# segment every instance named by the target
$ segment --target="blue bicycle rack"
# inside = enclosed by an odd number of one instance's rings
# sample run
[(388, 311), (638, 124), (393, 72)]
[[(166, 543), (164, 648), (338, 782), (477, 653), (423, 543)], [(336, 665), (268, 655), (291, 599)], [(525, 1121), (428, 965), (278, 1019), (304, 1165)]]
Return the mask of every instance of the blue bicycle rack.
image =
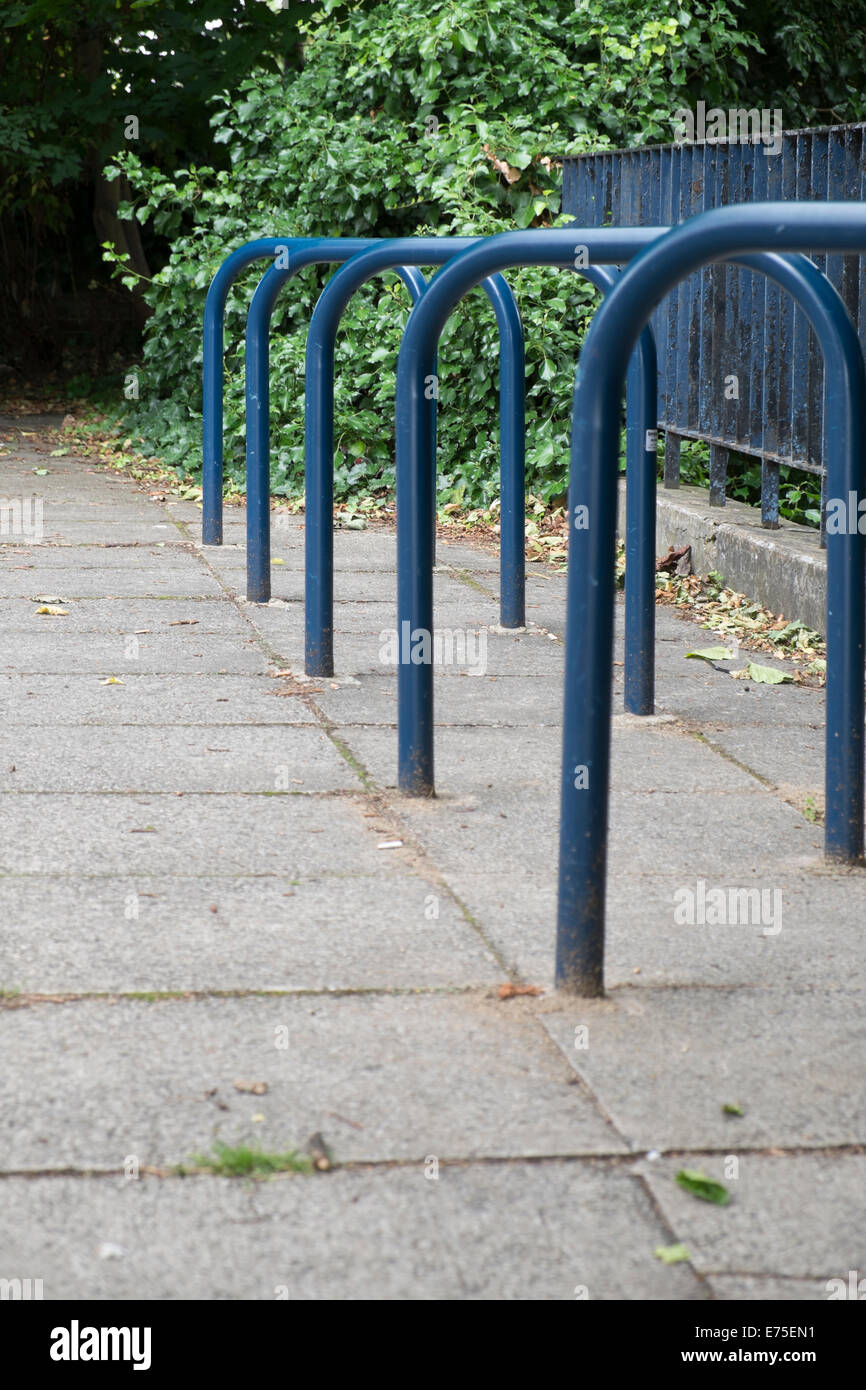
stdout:
[[(307, 675), (324, 676), (333, 675), (333, 443), (334, 343), (340, 319), (353, 294), (373, 276), (411, 261), (414, 265), (443, 264), (458, 251), (477, 243), (475, 239), (405, 238), (359, 252), (335, 274), (320, 297), (310, 323), (306, 360), (306, 623), (305, 654)], [(524, 505), (525, 443), (524, 403), (525, 369), (522, 325), (513, 292), (500, 275), (481, 283), (496, 313), (500, 342), (500, 414), (501, 580), (500, 621), (503, 627), (523, 627), (525, 620)], [(428, 423), (431, 454), (435, 460), (436, 392), (428, 390)], [(432, 537), (435, 546), (435, 468), (432, 475)], [(434, 358), (432, 376), (437, 378)]]
[[(613, 572), (619, 401), (634, 339), (659, 300), (687, 275), (714, 260), (734, 260), (771, 277), (797, 296), (822, 345), (825, 359), (825, 410), (830, 421), (827, 496), (859, 500), (864, 497), (864, 417), (866, 386), (861, 348), (840, 296), (810, 262), (765, 252), (866, 252), (866, 205), (847, 203), (770, 203), (726, 208), (704, 213), (673, 229), (635, 260), (601, 306), (586, 338), (577, 371), (574, 395), (569, 507), (588, 507), (592, 525), (572, 532), (569, 558), (556, 976), (557, 987), (585, 995), (601, 994), (603, 979), (614, 589)], [(860, 859), (863, 851), (864, 629), (864, 537), (855, 529), (827, 537), (827, 650), (825, 855), (848, 863)], [(586, 785), (579, 789), (574, 772), (586, 768)]]
[[(468, 291), (495, 272), (527, 264), (574, 270), (586, 265), (621, 264), (663, 234), (665, 229), (587, 229), (570, 227), (562, 230), (508, 233), (490, 238), (455, 257), (437, 274), (410, 315), (401, 346), (397, 377), (397, 474), (398, 632), (426, 633), (432, 650), (433, 618), (432, 556), (430, 550), (430, 477), (435, 463), (430, 454), (429, 430), (425, 430), (425, 383), (430, 376), (438, 339), (453, 308)], [(398, 667), (398, 776), (400, 789), (408, 795), (433, 795), (433, 669), (431, 664), (401, 663)]]
[(371, 239), (269, 237), (254, 240), (232, 252), (222, 264), (211, 282), (206, 298), (203, 320), (202, 406), (203, 410), (203, 508), (202, 533), (203, 545), (222, 545), (223, 485), (223, 360), (224, 342), (223, 327), (226, 301), (231, 286), (244, 269), (257, 260), (268, 259), (287, 260), (290, 267), (283, 275), (287, 279), (305, 265), (343, 261), (373, 243)]
[[(503, 614), (523, 617), (523, 347), (519, 316), (500, 272), (527, 264), (577, 270), (606, 292), (580, 353), (573, 400), (568, 516), (570, 520), (556, 970), (557, 988), (588, 996), (602, 994), (607, 851), (617, 482), (622, 392), (627, 392), (625, 704), (643, 715), (653, 710), (656, 462), (656, 357), (648, 320), (656, 304), (682, 279), (717, 259), (766, 276), (795, 299), (809, 320), (824, 353), (828, 495), (858, 502), (866, 495), (866, 371), (860, 346), (842, 299), (804, 252), (866, 253), (866, 204), (789, 202), (728, 207), (699, 215), (674, 228), (569, 228), (454, 241), (422, 240), (261, 239), (229, 256), (210, 288), (205, 316), (205, 543), (221, 541), (222, 429), (222, 318), (228, 287), (244, 265), (288, 248), (289, 266), (271, 266), (253, 296), (247, 321), (248, 543), (260, 593), (269, 582), (268, 413), (268, 327), (279, 287), (303, 264), (351, 261), (331, 279), (314, 312), (307, 344), (307, 670), (311, 675), (333, 673), (333, 338), (352, 293), (376, 272), (397, 270), (416, 300), (403, 336), (397, 372), (396, 432), (397, 464), (397, 630), (426, 633), (432, 651), (435, 530), (435, 379), (437, 343), (449, 314), (469, 290), (483, 283), (495, 307), (500, 331), (500, 380)], [(862, 857), (864, 820), (864, 538), (856, 527), (827, 537), (827, 691), (825, 855), (849, 863)], [(398, 668), (398, 766), (400, 790), (411, 796), (434, 794), (433, 671), (430, 663), (401, 663)], [(444, 265), (429, 285), (404, 263)]]

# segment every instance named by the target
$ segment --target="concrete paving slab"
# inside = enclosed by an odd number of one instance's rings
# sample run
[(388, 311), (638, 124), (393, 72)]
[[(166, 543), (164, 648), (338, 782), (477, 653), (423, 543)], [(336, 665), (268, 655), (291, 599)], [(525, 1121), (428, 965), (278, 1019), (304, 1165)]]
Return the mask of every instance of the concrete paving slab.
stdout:
[[(333, 538), (334, 570), (362, 574), (386, 572), (396, 575), (396, 545), (393, 531), (373, 528), (360, 532), (336, 530)], [(244, 569), (246, 561), (246, 529), (243, 520), (224, 521), (224, 543), (220, 546), (202, 545), (200, 536), (201, 522), (200, 513), (198, 519), (187, 526), (190, 539), (207, 563), (221, 569), (231, 570)], [(284, 568), (303, 570), (305, 565), (304, 524), (302, 520), (283, 527), (274, 518), (271, 533), (271, 554), (284, 559)], [(169, 506), (168, 511), (173, 518), (177, 514), (174, 507)]]
[[(861, 1082), (866, 1058), (866, 1026), (859, 1015), (856, 991), (805, 988), (801, 990), (656, 989), (620, 990), (609, 1000), (549, 1005), (543, 1023), (634, 1149), (655, 1150), (810, 1147), (859, 1144), (866, 1133), (866, 1103)], [(738, 1104), (745, 1110), (742, 1118), (723, 1114), (723, 1105)], [(575, 1027), (589, 1027), (587, 1047)]]
[(382, 838), (373, 828), (381, 819), (364, 820), (365, 807), (347, 797), (280, 794), (269, 796), (171, 794), (54, 795), (18, 794), (3, 798), (4, 832), (0, 845), (0, 874), (141, 874), (242, 876), (251, 875), (398, 875), (415, 862), (409, 847), (388, 852), (376, 849)]
[[(516, 786), (548, 789), (553, 781), (558, 782), (561, 753), (561, 723), (541, 728), (536, 725), (532, 700), (528, 697), (523, 712), (527, 722), (516, 734), (513, 726), (469, 728), (464, 725), (443, 729), (437, 740), (437, 780), (444, 795), (459, 797), (496, 789), (493, 768), (499, 785), (512, 791)], [(614, 727), (611, 788), (664, 793), (699, 792), (711, 783), (720, 792), (751, 792), (760, 787), (748, 773), (719, 757), (699, 741), (665, 726), (622, 715)], [(344, 730), (345, 737), (376, 777), (385, 782), (393, 779), (394, 742), (391, 731), (366, 727)], [(494, 709), (501, 683), (486, 683), (489, 701)], [(479, 680), (466, 678), (459, 688), (471, 690)], [(338, 702), (336, 693), (331, 698), (332, 706)]]
[(43, 518), (45, 539), (63, 539), (74, 535), (80, 526), (93, 528), (94, 534), (102, 530), (102, 538), (107, 539), (104, 528), (131, 525), (147, 526), (152, 536), (158, 539), (160, 530), (175, 529), (173, 523), (160, 520), (150, 520), (152, 513), (150, 505), (146, 498), (119, 503), (112, 499), (106, 499), (99, 503), (82, 499), (72, 503), (46, 495), (44, 489), (40, 489), (45, 499)]
[(555, 858), (552, 852), (546, 865), (521, 860), (513, 872), (505, 872), (502, 863), (491, 864), (478, 855), (474, 869), (467, 863), (461, 868), (449, 866), (446, 871), (446, 882), (473, 920), (500, 954), (510, 973), (524, 983), (549, 989), (553, 980), (556, 909)]
[[(662, 984), (819, 987), (854, 989), (866, 987), (866, 963), (861, 958), (859, 939), (862, 935), (863, 904), (866, 881), (862, 871), (830, 879), (823, 863), (817, 862), (813, 874), (774, 874), (768, 865), (762, 874), (735, 882), (728, 873), (705, 881), (704, 894), (721, 888), (727, 903), (738, 888), (749, 889), (753, 895), (743, 919), (735, 924), (683, 922), (686, 889), (697, 904), (701, 886), (695, 878), (687, 884), (673, 876), (615, 876), (609, 885), (607, 977), (612, 988), (622, 984), (650, 987)], [(771, 927), (760, 920), (764, 907), (774, 919)]]
[[(471, 573), (498, 576), (500, 568), (499, 555), (494, 551), (468, 545), (461, 541), (450, 541), (440, 535), (437, 539), (437, 561), (457, 569), (463, 569)], [(527, 565), (529, 572), (533, 566)]]
[[(605, 975), (608, 987), (702, 986), (863, 988), (866, 983), (866, 968), (861, 953), (864, 882), (861, 875), (829, 884), (818, 865), (815, 874), (733, 880), (729, 874), (706, 881), (706, 892), (722, 886), (724, 892), (741, 887), (781, 893), (781, 931), (767, 936), (762, 925), (748, 920), (740, 925), (692, 925), (674, 920), (683, 889), (698, 893), (697, 882), (654, 874), (613, 876), (608, 886)], [(518, 978), (547, 987), (552, 977), (556, 914), (555, 849), (543, 861), (536, 859), (495, 867), (480, 863), (446, 869), (446, 881)], [(765, 900), (772, 912), (772, 895)]]
[[(661, 862), (669, 872), (686, 878), (733, 873), (753, 879), (757, 863), (769, 861), (787, 871), (812, 857), (819, 844), (818, 832), (800, 813), (762, 790), (750, 791), (748, 775), (728, 763), (719, 775), (694, 752), (702, 745), (688, 739), (688, 756), (700, 770), (690, 778), (693, 786), (720, 780), (720, 790), (692, 790), (687, 783), (678, 791), (632, 789), (628, 785), (628, 759), (623, 776), (615, 770), (611, 800), (610, 862), (612, 873), (653, 872)], [(519, 741), (507, 730), (473, 729), (470, 739), (460, 740), (459, 731), (444, 729), (437, 741), (437, 796), (434, 802), (401, 798), (400, 811), (433, 853), (455, 867), (477, 867), (478, 862), (499, 862), (511, 827), (509, 855), (517, 865), (527, 860), (555, 863), (558, 829), (559, 758), (552, 731), (521, 731)], [(379, 784), (391, 788), (396, 783), (396, 748), (390, 731), (355, 726), (342, 731), (350, 747)], [(470, 747), (486, 746), (490, 757), (470, 760)], [(528, 758), (524, 744), (537, 735), (537, 758)], [(467, 797), (476, 800), (470, 824), (464, 823)], [(503, 776), (503, 767), (516, 765), (512, 777)], [(658, 769), (661, 780), (667, 776), (664, 759)], [(644, 771), (644, 778), (655, 777), (656, 767)]]
[(657, 709), (677, 715), (704, 727), (707, 733), (732, 726), (736, 729), (752, 726), (768, 728), (822, 729), (825, 717), (824, 690), (784, 685), (770, 686), (738, 681), (709, 669), (703, 662), (701, 672), (692, 677), (676, 674), (664, 667), (657, 676)]
[[(146, 566), (141, 557), (137, 566), (51, 568), (52, 589), (68, 599), (106, 599), (110, 597), (180, 595), (197, 598), (203, 595), (220, 595), (222, 591), (217, 583), (192, 557), (178, 556), (170, 567), (156, 561), (148, 553)], [(32, 599), (34, 589), (33, 578), (35, 570), (11, 572), (8, 568), (0, 571), (0, 599), (17, 597)]]
[[(208, 673), (214, 676), (233, 673), (266, 674), (273, 665), (254, 636), (241, 636), (228, 609), (224, 610), (227, 635), (182, 627), (155, 631), (147, 614), (130, 614), (127, 604), (115, 619), (117, 630), (100, 632), (51, 629), (27, 628), (26, 642), (7, 642), (0, 658), (0, 673), (51, 674), (61, 671), (76, 675), (115, 676), (184, 673)], [(66, 622), (62, 619), (34, 618), (33, 623)], [(187, 635), (191, 630), (200, 634), (202, 640), (192, 643)], [(223, 620), (210, 612), (207, 625)]]
[[(12, 1235), (7, 1247), (9, 1268), (43, 1271), (45, 1299), (133, 1299), (380, 1300), (573, 1300), (580, 1285), (591, 1299), (704, 1300), (707, 1291), (687, 1265), (661, 1266), (651, 1253), (667, 1236), (643, 1189), (632, 1179), (585, 1163), (441, 1166), (437, 1181), (425, 1181), (423, 1165), (280, 1179), (250, 1187), (230, 1179), (140, 1180), (5, 1179), (0, 1185), (0, 1222)], [(107, 1243), (122, 1253), (108, 1260), (98, 1253)]]
[(41, 545), (33, 547), (0, 545), (0, 574), (50, 570), (65, 570), (77, 575), (106, 567), (113, 570), (134, 568), (146, 564), (168, 574), (174, 573), (177, 567), (202, 566), (193, 546), (189, 544), (169, 545), (164, 541), (155, 540), (149, 543), (123, 544)]
[[(384, 569), (374, 569), (363, 573), (362, 581), (358, 571), (335, 570), (334, 596), (335, 612), (335, 626), (353, 628), (355, 619), (363, 620), (366, 611), (374, 612), (375, 622), (394, 627), (395, 621), (397, 582), (395, 573)], [(305, 573), (303, 568), (274, 563), (271, 574), (271, 596), (278, 604), (284, 602), (303, 604), (305, 589)], [(444, 608), (465, 602), (466, 585), (446, 572), (434, 575), (434, 598), (438, 620)], [(219, 564), (213, 566), (229, 593), (242, 599), (246, 597), (246, 566), (235, 562), (231, 565)], [(472, 588), (470, 592), (470, 602), (477, 595), (486, 606), (487, 619), (498, 610), (496, 602)]]
[(818, 826), (809, 826), (798, 811), (765, 792), (640, 793), (631, 797), (624, 789), (611, 795), (610, 867), (613, 874), (653, 871), (660, 864), (686, 882), (711, 875), (746, 885), (757, 876), (772, 879), (816, 862), (822, 850), (823, 837)]
[(804, 799), (810, 795), (816, 806), (824, 806), (825, 752), (825, 731), (823, 727), (805, 728), (802, 724), (793, 728), (740, 726), (708, 731), (707, 736), (714, 745), (753, 770), (773, 786), (783, 788)]
[(122, 676), (123, 684), (106, 686), (99, 675), (0, 675), (0, 707), (6, 727), (22, 726), (83, 725), (113, 726), (134, 724), (142, 728), (157, 725), (270, 725), (318, 723), (317, 718), (303, 698), (279, 694), (291, 683), (256, 675), (173, 674), (169, 675), (137, 674), (126, 669)]
[[(189, 646), (214, 634), (228, 634), (247, 639), (255, 633), (253, 627), (225, 596), (176, 596), (167, 594), (161, 597), (70, 598), (62, 607), (67, 610), (64, 616), (37, 613), (37, 609), (43, 605), (31, 599), (0, 599), (0, 609), (7, 631), (28, 634), (26, 649), (30, 648), (29, 633), (38, 636), (46, 629), (61, 637), (66, 629), (79, 633), (110, 632), (151, 637), (156, 633), (176, 636)], [(34, 592), (50, 592), (39, 587)], [(147, 645), (143, 640), (138, 644), (142, 647)]]
[(686, 1155), (639, 1165), (660, 1209), (690, 1251), (695, 1269), (715, 1276), (736, 1276), (742, 1290), (746, 1277), (764, 1275), (808, 1280), (810, 1294), (823, 1284), (822, 1297), (828, 1299), (827, 1281), (838, 1277), (848, 1283), (848, 1270), (866, 1271), (866, 1232), (861, 1221), (863, 1184), (866, 1179), (866, 1155), (838, 1153), (830, 1155), (802, 1154), (783, 1157), (758, 1154), (741, 1154), (736, 1178), (725, 1181), (732, 1198), (723, 1208), (695, 1199), (676, 1185), (673, 1175), (681, 1168), (700, 1168), (718, 1180), (723, 1180), (725, 1159), (721, 1156)]
[[(333, 996), (116, 1002), (84, 1001), (0, 1010), (0, 1042), (17, 1060), (15, 1077), (2, 1081), (2, 1167), (16, 1171), (54, 1166), (120, 1166), (127, 1154), (159, 1166), (181, 1163), (220, 1140), (230, 1145), (257, 1143), (270, 1152), (302, 1147), (312, 1133), (324, 1133), (338, 1161), (412, 1160), (506, 1156), (614, 1154), (627, 1152), (615, 1130), (604, 1120), (535, 1021), (522, 1016), (509, 1002), (465, 996)], [(233, 1086), (237, 1078), (265, 1082), (267, 1095), (242, 1094)]]
[[(474, 661), (473, 666), (479, 669), (483, 665), (487, 675), (545, 676), (562, 691), (561, 646), (541, 632), (505, 633), (488, 629), (484, 662)], [(383, 630), (393, 631), (396, 619), (392, 609), (384, 628), (377, 626), (378, 614), (354, 614), (369, 630), (365, 633), (335, 624), (334, 651), (335, 670), (338, 676), (369, 674), (396, 673), (396, 665), (382, 660), (382, 655), (389, 655), (388, 639), (379, 639)], [(303, 614), (300, 604), (283, 607), (265, 608), (255, 605), (244, 605), (242, 610), (289, 666), (301, 672), (304, 668)], [(456, 667), (445, 665), (436, 668), (438, 676), (465, 675)], [(473, 613), (472, 625), (464, 629), (467, 634), (480, 631), (477, 615)], [(479, 645), (474, 649), (480, 654), (483, 648)]]
[[(166, 545), (186, 547), (190, 542), (190, 537), (170, 520), (160, 519), (158, 512), (149, 514), (152, 519), (138, 520), (116, 520), (113, 514), (97, 520), (78, 520), (64, 519), (61, 525), (55, 509), (46, 504), (44, 516), (44, 537), (41, 545), (32, 548), (51, 550), (63, 548), (72, 550), (80, 546), (102, 545), (122, 547), (138, 545), (149, 545), (163, 541)], [(3, 538), (3, 544), (13, 544), (13, 538)], [(32, 541), (26, 541), (25, 548), (32, 547)]]
[(242, 726), (221, 726), (218, 731), (200, 726), (173, 727), (164, 725), (159, 731), (160, 757), (152, 758), (153, 728), (128, 726), (122, 728), (58, 726), (0, 728), (0, 795), (22, 793), (152, 792), (255, 793), (361, 790), (363, 786), (354, 770), (319, 726), (250, 728)]
[(357, 876), (337, 885), (328, 877), (233, 879), (145, 877), (91, 878), (0, 878), (0, 916), (4, 924), (0, 948), (0, 988), (28, 993), (258, 990), (266, 987), (283, 991), (464, 988), (502, 983), (502, 967), (441, 886), (415, 874), (396, 879)]
[[(349, 633), (353, 636), (367, 663), (366, 669), (388, 668), (396, 659), (382, 654), (391, 650), (398, 656), (396, 603), (335, 603), (334, 622), (334, 639), (335, 655)], [(457, 590), (452, 602), (439, 604), (437, 623), (442, 632), (441, 641), (446, 641), (445, 630), (462, 635), (462, 645), (444, 649), (481, 651), (481, 629), (498, 624), (498, 606), (473, 593), (472, 623), (467, 626), (465, 600)], [(303, 653), (303, 606), (300, 601), (263, 604), (244, 604), (243, 609), (260, 632), (269, 640), (285, 644), (289, 639), (301, 658)], [(489, 652), (492, 635), (488, 630), (486, 645)], [(395, 633), (392, 648), (388, 646), (390, 633)], [(291, 624), (291, 635), (287, 639), (286, 625)]]
[[(436, 682), (435, 713), (437, 726), (453, 725), (465, 728), (489, 725), (507, 727), (548, 725), (561, 730), (563, 699), (560, 681), (540, 682), (534, 677), (452, 674), (443, 669)], [(361, 675), (359, 685), (343, 685), (331, 690), (329, 683), (316, 698), (317, 705), (338, 725), (380, 725), (384, 723), (397, 724), (396, 681), (392, 672), (384, 679), (367, 672)]]

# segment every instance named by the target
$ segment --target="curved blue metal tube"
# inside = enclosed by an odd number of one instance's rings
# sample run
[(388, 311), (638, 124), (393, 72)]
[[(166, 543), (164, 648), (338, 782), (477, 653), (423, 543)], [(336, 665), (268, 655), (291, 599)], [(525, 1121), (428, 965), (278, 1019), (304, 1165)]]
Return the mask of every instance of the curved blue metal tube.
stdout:
[[(419, 264), (442, 264), (460, 251), (477, 244), (478, 239), (405, 238), (365, 250), (352, 258), (329, 282), (317, 303), (308, 331), (306, 363), (306, 622), (305, 657), (307, 674), (325, 676), (333, 674), (333, 478), (334, 344), (340, 319), (353, 294), (375, 274), (395, 268), (409, 258)], [(523, 627), (525, 613), (524, 517), (525, 469), (524, 409), (525, 368), (522, 326), (513, 292), (499, 275), (481, 284), (494, 308), (500, 333), (500, 487), (502, 514), (500, 619), (503, 626)], [(436, 392), (430, 388), (436, 377), (435, 355), (425, 390), (431, 440), (431, 545), (435, 546), (435, 448)]]
[(223, 420), (222, 399), (223, 377), (223, 323), (226, 300), (231, 285), (244, 268), (257, 259), (270, 258), (281, 243), (280, 238), (259, 238), (234, 251), (220, 266), (209, 287), (205, 303), (203, 322), (202, 408), (203, 412), (203, 503), (202, 536), (203, 544), (222, 544)]
[[(557, 967), (557, 985), (590, 995), (603, 990), (603, 939), (610, 721), (610, 663), (613, 628), (613, 566), (620, 397), (633, 347), (655, 304), (682, 278), (710, 259), (726, 259), (781, 277), (808, 315), (825, 352), (831, 420), (832, 487), (837, 496), (857, 499), (863, 479), (863, 411), (866, 392), (860, 348), (840, 298), (816, 268), (767, 255), (760, 248), (769, 241), (788, 248), (866, 249), (866, 211), (850, 204), (830, 204), (837, 224), (830, 224), (827, 205), (769, 204), (717, 210), (675, 229), (567, 229), (563, 232), (503, 234), (459, 256), (437, 276), (409, 318), (398, 368), (397, 419), (398, 501), (398, 622), (426, 631), (432, 648), (432, 581), (425, 545), (427, 522), (423, 484), (428, 465), (421, 399), (422, 385), (433, 348), (454, 303), (484, 276), (517, 264), (569, 265), (569, 244), (578, 240), (593, 262), (622, 262), (644, 249), (598, 312), (581, 354), (573, 407), (570, 559)], [(863, 538), (856, 534), (836, 537), (828, 566), (828, 691), (826, 852), (832, 857), (855, 858), (863, 852), (863, 662), (864, 640)], [(399, 664), (399, 778), (401, 790), (412, 795), (433, 794), (433, 687), (429, 665)], [(697, 224), (697, 242), (682, 244), (685, 232)], [(651, 264), (652, 282), (640, 269)]]
[[(423, 427), (425, 380), (429, 377), (435, 348), (447, 318), (464, 294), (492, 274), (517, 265), (545, 265), (566, 269), (625, 262), (664, 233), (666, 229), (573, 228), (506, 233), (488, 239), (455, 257), (434, 279), (413, 311), (405, 330), (398, 363), (396, 436), (397, 452), (398, 632), (409, 632), (411, 647), (426, 640), (432, 654), (433, 630), (432, 558), (430, 551), (430, 503), (428, 482), (432, 465), (428, 434)], [(433, 665), (401, 661), (398, 667), (398, 731), (399, 787), (406, 794), (421, 796), (433, 795)]]
[(247, 599), (254, 602), (267, 602), (270, 597), (269, 357), (269, 335), (272, 312), (282, 286), (301, 269), (313, 264), (342, 263), (358, 252), (372, 246), (369, 239), (321, 238), (291, 243), (287, 267), (277, 262), (266, 271), (253, 295), (247, 315), (245, 369), (246, 446), (246, 479)]
[[(643, 328), (629, 363), (626, 385), (626, 468), (624, 706), (627, 712), (642, 716), (654, 713), (655, 659), (655, 580), (656, 534), (657, 356), (655, 338), (649, 322)], [(606, 292), (616, 284), (620, 273), (606, 266), (584, 267), (579, 273)]]
[[(525, 627), (525, 533), (526, 517), (525, 494), (525, 349), (522, 322), (513, 292), (501, 274), (494, 274), (480, 283), (495, 311), (500, 341), (499, 379), (500, 444), (500, 625), (505, 628)], [(434, 464), (434, 500), (435, 496), (435, 468)]]
[(731, 260), (768, 275), (796, 296), (822, 345), (825, 363), (825, 411), (829, 421), (827, 494), (844, 500), (850, 519), (847, 533), (827, 536), (827, 655), (825, 852), (830, 859), (859, 860), (863, 850), (864, 623), (864, 538), (850, 521), (864, 495), (864, 420), (866, 385), (861, 348), (840, 296), (809, 261), (764, 252), (821, 250), (860, 253), (866, 250), (866, 206), (849, 203), (734, 205), (702, 214), (671, 230), (635, 260), (599, 309), (583, 346), (574, 390), (569, 515), (589, 515), (591, 525), (572, 529), (569, 558), (556, 976), (558, 987), (588, 996), (603, 993), (603, 975), (614, 591), (613, 568), (619, 404), (632, 345), (656, 304), (682, 279), (715, 259)]
[[(270, 237), (256, 239), (237, 249), (226, 258), (213, 278), (206, 297), (203, 321), (202, 402), (203, 458), (203, 500), (202, 537), (204, 545), (222, 544), (223, 432), (223, 326), (226, 301), (231, 284), (247, 266), (259, 259), (272, 259), (285, 253), (289, 261), (298, 248), (315, 246), (333, 248), (333, 254), (322, 257), (325, 261), (342, 261), (371, 243), (371, 239), (354, 239)], [(286, 278), (299, 267), (292, 266), (286, 273)]]
[[(319, 332), (334, 297), (328, 294), (337, 276), (331, 279), (317, 302), (308, 331), (306, 350), (305, 383), (305, 672), (315, 676), (333, 676), (333, 426), (334, 404), (334, 350), (336, 330), (342, 308), (335, 305), (335, 317), (326, 325), (331, 331)], [(414, 304), (427, 287), (424, 277), (416, 267), (394, 266), (409, 291)], [(344, 269), (348, 270), (354, 263), (351, 259)]]

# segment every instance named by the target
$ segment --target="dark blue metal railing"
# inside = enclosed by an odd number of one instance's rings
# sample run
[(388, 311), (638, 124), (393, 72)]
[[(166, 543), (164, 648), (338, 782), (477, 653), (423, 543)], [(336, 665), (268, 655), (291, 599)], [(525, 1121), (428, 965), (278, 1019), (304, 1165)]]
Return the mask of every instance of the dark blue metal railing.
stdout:
[[(665, 430), (665, 487), (679, 487), (681, 440), (697, 437), (710, 444), (710, 504), (724, 506), (729, 452), (735, 450), (761, 459), (763, 525), (773, 527), (779, 523), (779, 469), (782, 464), (820, 475), (823, 495), (827, 421), (823, 409), (823, 365), (806, 316), (773, 284), (748, 271), (719, 265), (703, 267), (674, 288), (652, 315), (659, 355), (659, 426)], [(763, 143), (726, 142), (661, 146), (578, 155), (564, 160), (562, 208), (584, 226), (675, 225), (702, 211), (731, 204), (787, 200), (858, 200), (866, 198), (866, 125), (846, 126), (782, 133), (769, 150)], [(866, 350), (866, 258), (819, 252), (812, 257), (839, 291)]]

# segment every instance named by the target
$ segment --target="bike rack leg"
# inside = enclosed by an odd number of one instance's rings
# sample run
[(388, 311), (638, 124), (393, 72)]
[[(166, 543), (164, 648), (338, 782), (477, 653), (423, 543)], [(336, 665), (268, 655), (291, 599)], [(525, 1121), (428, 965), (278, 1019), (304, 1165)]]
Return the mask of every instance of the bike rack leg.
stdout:
[(654, 338), (647, 326), (630, 361), (627, 378), (627, 443), (624, 704), (627, 712), (643, 716), (652, 715), (654, 710), (655, 638), (655, 587), (657, 391), (657, 365)]
[[(416, 265), (399, 265), (396, 255), (417, 256), (420, 262), (440, 265), (473, 243), (471, 239), (393, 239), (354, 258), (351, 267), (337, 273), (324, 289), (314, 312), (307, 340), (305, 434), (306, 545), (305, 670), (311, 676), (333, 675), (333, 396), (334, 340), (340, 317), (353, 293), (373, 275), (392, 269), (401, 276), (416, 304), (424, 289), (424, 279)], [(525, 466), (524, 413), (525, 369), (522, 327), (514, 295), (504, 278), (495, 274), (481, 283), (496, 313), (500, 337), (500, 482), (504, 516), (501, 541), (502, 596), (500, 605), (501, 625), (523, 627), (525, 617), (525, 562), (524, 558)], [(434, 353), (431, 377), (425, 378), (424, 389), (430, 444), (430, 546), (434, 565), (436, 546), (436, 399), (437, 357)]]
[(499, 392), (500, 444), (500, 623), (503, 628), (523, 628), (525, 623), (525, 351), (522, 324), (512, 290), (501, 274), (495, 274), (481, 284), (496, 312), (500, 341)]
[(246, 466), (247, 495), (246, 502), (247, 580), (246, 597), (249, 602), (267, 603), (271, 596), (270, 559), (269, 380), (269, 330), (271, 313), (282, 282), (282, 276), (271, 267), (259, 283), (251, 301), (247, 320), (245, 369)]
[[(320, 332), (315, 309), (308, 335), (305, 396), (305, 673), (310, 676), (330, 678), (334, 673), (333, 456), (334, 426), (334, 332)], [(425, 284), (424, 277), (416, 267), (392, 266), (409, 290), (413, 304), (421, 297)], [(430, 426), (435, 432), (435, 401), (431, 401)], [(325, 287), (323, 308), (329, 303)]]

